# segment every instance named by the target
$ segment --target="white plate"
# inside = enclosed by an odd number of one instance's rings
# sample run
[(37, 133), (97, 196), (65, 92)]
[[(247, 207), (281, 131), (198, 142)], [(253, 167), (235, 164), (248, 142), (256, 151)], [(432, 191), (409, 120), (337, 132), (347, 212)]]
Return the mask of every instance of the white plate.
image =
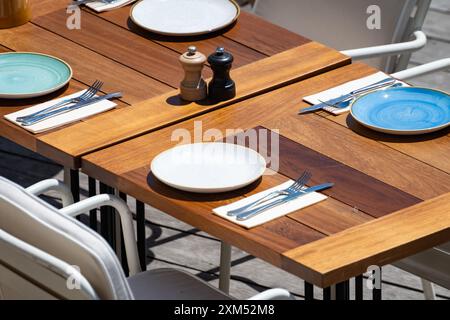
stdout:
[(198, 35), (212, 32), (227, 26), (234, 22), (240, 14), (240, 7), (232, 0), (143, 0), (134, 5), (131, 11), (131, 18), (134, 23), (147, 30), (165, 35), (180, 36)]
[(165, 151), (154, 158), (151, 164), (151, 171), (156, 178), (168, 185), (181, 190), (200, 193), (211, 193), (224, 192), (238, 189), (250, 184), (260, 178), (263, 174), (266, 168), (266, 162), (264, 158), (254, 150), (241, 146), (233, 144), (221, 143), (197, 143), (193, 144), (181, 145)]

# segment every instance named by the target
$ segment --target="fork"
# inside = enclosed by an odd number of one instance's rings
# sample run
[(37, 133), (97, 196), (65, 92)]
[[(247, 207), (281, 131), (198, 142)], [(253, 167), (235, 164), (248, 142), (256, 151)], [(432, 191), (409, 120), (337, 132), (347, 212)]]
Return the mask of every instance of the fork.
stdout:
[[(332, 103), (325, 101), (319, 100), (320, 102), (330, 107), (336, 108), (339, 109), (348, 107), (351, 102), (359, 96), (358, 94), (357, 94), (345, 100), (339, 101), (341, 102)], [(382, 87), (381, 89), (384, 90), (403, 86), (403, 84), (401, 83), (397, 83), (386, 87)], [(380, 89), (380, 88), (376, 89), (372, 91), (376, 91)], [(364, 94), (367, 93), (366, 91)]]
[(87, 3), (98, 2), (102, 2), (106, 4), (110, 4), (119, 1), (117, 0), (75, 0), (73, 1), (72, 1), (71, 5), (83, 5)]
[(67, 99), (41, 110), (28, 115), (16, 118), (16, 121), (21, 123), (26, 122), (31, 120), (35, 117), (53, 110), (68, 104), (77, 103), (81, 102), (86, 101), (94, 97), (101, 88), (103, 86), (103, 82), (96, 80), (84, 93), (79, 96), (73, 98)]
[(228, 211), (227, 214), (229, 216), (235, 216), (242, 212), (251, 208), (255, 206), (276, 198), (283, 195), (288, 196), (302, 189), (312, 176), (311, 171), (305, 170), (301, 176), (296, 180), (288, 187), (282, 190), (278, 190), (270, 193), (259, 199), (251, 203), (236, 209)]
[(102, 96), (94, 97), (85, 101), (78, 102), (77, 104), (69, 105), (37, 116), (29, 120), (22, 123), (22, 126), (30, 126), (34, 124), (55, 116), (75, 110), (85, 107), (104, 100), (115, 98), (120, 98), (122, 95), (121, 91), (112, 93), (106, 94)]

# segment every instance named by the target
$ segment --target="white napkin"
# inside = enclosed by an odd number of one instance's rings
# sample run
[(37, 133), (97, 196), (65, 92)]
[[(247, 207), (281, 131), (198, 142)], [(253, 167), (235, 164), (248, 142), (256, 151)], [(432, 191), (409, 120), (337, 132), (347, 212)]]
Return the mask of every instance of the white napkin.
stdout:
[(312, 205), (327, 199), (328, 197), (320, 193), (315, 192), (307, 194), (296, 199), (287, 202), (270, 209), (244, 221), (239, 221), (234, 217), (227, 216), (227, 212), (231, 210), (236, 209), (257, 200), (274, 191), (285, 189), (291, 185), (294, 181), (290, 180), (282, 184), (238, 201), (228, 205), (223, 206), (213, 209), (214, 214), (248, 229), (258, 226), (270, 221), (286, 215), (292, 212)]
[(132, 3), (136, 1), (137, 0), (118, 0), (110, 4), (99, 1), (94, 2), (90, 3), (87, 3), (86, 6), (96, 11), (96, 12), (100, 12), (107, 11), (122, 7)]
[(23, 126), (18, 122), (16, 121), (17, 117), (23, 116), (42, 110), (63, 100), (79, 96), (87, 90), (84, 90), (79, 92), (37, 105), (6, 115), (4, 117), (15, 124), (35, 134), (42, 132), (74, 122), (78, 121), (84, 118), (113, 109), (117, 104), (108, 100), (103, 100), (99, 102), (71, 111), (50, 118), (42, 121), (30, 126)]
[[(379, 72), (372, 75), (363, 78), (348, 82), (344, 84), (327, 90), (310, 96), (304, 97), (303, 100), (314, 105), (318, 104), (322, 101), (327, 101), (349, 93), (353, 91), (375, 83), (384, 79), (388, 78), (389, 76), (383, 72)], [(335, 115), (338, 115), (350, 111), (350, 106), (345, 108), (340, 108), (326, 107), (323, 109)], [(405, 86), (408, 86), (405, 82), (397, 81)]]

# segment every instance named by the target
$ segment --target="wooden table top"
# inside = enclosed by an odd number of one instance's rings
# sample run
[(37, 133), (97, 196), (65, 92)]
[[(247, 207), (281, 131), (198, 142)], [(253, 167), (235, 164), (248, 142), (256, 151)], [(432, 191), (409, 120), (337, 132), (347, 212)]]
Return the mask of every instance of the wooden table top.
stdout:
[[(82, 171), (179, 219), (321, 287), (325, 287), (365, 272), (370, 265), (384, 265), (444, 242), (450, 240), (450, 165), (448, 159), (450, 148), (449, 128), (437, 133), (414, 137), (396, 137), (370, 131), (356, 124), (348, 114), (337, 116), (322, 112), (297, 116), (298, 109), (308, 105), (301, 101), (303, 97), (378, 71), (362, 63), (355, 63), (292, 84), (147, 134), (82, 157)], [(259, 181), (246, 188), (225, 194), (201, 195), (177, 191), (158, 182), (150, 172), (150, 164), (155, 155), (179, 143), (170, 139), (175, 129), (185, 129), (194, 134), (194, 121), (201, 121), (202, 130), (216, 129), (216, 139), (222, 139), (226, 134), (226, 129), (278, 129), (280, 145), (280, 169), (273, 175), (266, 175)], [(325, 192), (330, 197), (325, 201), (249, 230), (240, 227), (213, 214), (212, 209), (274, 186), (290, 178), (296, 178), (306, 168), (313, 172), (312, 184), (328, 181), (335, 182), (335, 187)]]
[[(33, 0), (33, 18), (31, 22), (15, 28), (0, 30), (0, 52), (17, 51), (32, 51), (54, 55), (68, 62), (74, 70), (74, 77), (68, 86), (51, 95), (35, 99), (15, 101), (0, 99), (0, 135), (41, 154), (61, 164), (74, 169), (79, 168), (81, 156), (158, 129), (213, 110), (276, 88), (350, 63), (350, 59), (336, 51), (274, 25), (253, 15), (243, 12), (235, 25), (210, 35), (176, 38), (152, 34), (137, 27), (129, 19), (130, 6), (99, 14), (85, 8), (81, 14), (81, 30), (69, 30), (66, 25), (68, 15), (66, 11), (67, 0)], [(64, 127), (34, 135), (3, 119), (3, 115), (34, 104), (84, 89), (96, 79), (104, 81), (104, 92), (120, 91), (125, 94), (118, 102), (118, 108)], [(233, 76), (237, 84), (238, 92), (236, 99), (222, 103), (190, 104), (179, 108), (182, 103), (177, 96), (179, 83), (184, 75), (178, 58), (193, 43), (202, 52), (209, 55), (219, 46), (223, 46), (235, 56)], [(154, 102), (163, 94), (172, 99), (165, 103)], [(207, 65), (203, 73), (207, 77), (211, 76), (211, 70)]]

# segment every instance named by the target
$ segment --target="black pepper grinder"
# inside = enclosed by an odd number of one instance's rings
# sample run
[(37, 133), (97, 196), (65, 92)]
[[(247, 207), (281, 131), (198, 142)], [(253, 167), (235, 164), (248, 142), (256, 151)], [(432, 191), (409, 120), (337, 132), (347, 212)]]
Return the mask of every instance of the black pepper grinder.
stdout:
[(213, 71), (213, 78), (210, 82), (208, 86), (208, 93), (209, 97), (213, 100), (218, 101), (228, 100), (232, 98), (236, 95), (236, 87), (234, 81), (230, 77), (230, 72), (234, 58), (230, 53), (225, 51), (223, 47), (218, 47), (216, 52), (212, 54), (208, 57), (208, 61)]

